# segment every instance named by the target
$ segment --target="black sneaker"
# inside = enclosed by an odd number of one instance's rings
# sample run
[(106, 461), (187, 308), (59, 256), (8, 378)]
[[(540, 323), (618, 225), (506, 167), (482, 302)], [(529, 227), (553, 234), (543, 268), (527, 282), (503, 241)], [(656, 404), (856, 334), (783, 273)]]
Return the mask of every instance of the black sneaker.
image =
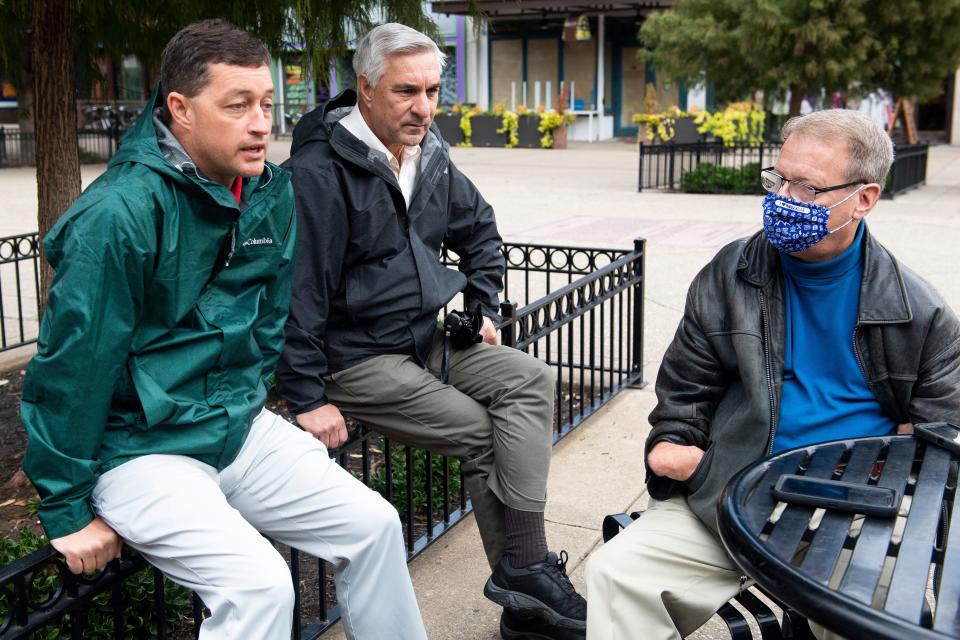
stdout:
[(484, 588), (484, 596), (503, 607), (524, 614), (533, 614), (559, 628), (570, 630), (585, 630), (586, 600), (576, 592), (566, 573), (567, 553), (561, 550), (559, 560), (557, 554), (550, 552), (544, 561), (515, 570), (506, 557), (501, 558)]
[(585, 632), (559, 628), (546, 622), (542, 619), (530, 614), (524, 614), (504, 608), (500, 621), (500, 633), (503, 640), (584, 640)]

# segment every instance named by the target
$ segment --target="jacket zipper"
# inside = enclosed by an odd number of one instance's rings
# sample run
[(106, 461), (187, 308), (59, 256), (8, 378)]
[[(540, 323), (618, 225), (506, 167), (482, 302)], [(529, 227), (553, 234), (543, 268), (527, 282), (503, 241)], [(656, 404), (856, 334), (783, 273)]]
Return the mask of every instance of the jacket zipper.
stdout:
[(770, 430), (769, 441), (766, 454), (768, 457), (772, 452), (776, 427), (774, 397), (771, 366), (771, 359), (769, 347), (770, 333), (769, 329), (767, 308), (764, 294), (762, 288), (759, 292), (760, 299), (762, 323), (764, 332), (763, 341), (766, 369), (766, 377), (770, 406)]
[(853, 330), (852, 339), (852, 344), (855, 357), (859, 369), (869, 389), (876, 395), (873, 389), (873, 386), (869, 378), (866, 373), (857, 344), (857, 332), (860, 325), (856, 325)]

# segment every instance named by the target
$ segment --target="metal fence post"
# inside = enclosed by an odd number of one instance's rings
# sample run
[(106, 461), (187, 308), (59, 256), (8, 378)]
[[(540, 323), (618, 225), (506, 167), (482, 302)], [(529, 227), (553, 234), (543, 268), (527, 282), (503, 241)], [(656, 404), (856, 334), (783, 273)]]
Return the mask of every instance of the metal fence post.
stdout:
[(639, 165), (638, 188), (638, 192), (642, 192), (643, 188), (643, 179), (644, 157), (644, 143), (640, 141), (639, 146)]
[(503, 346), (516, 348), (516, 329), (517, 303), (506, 300), (500, 304), (500, 314), (503, 319), (501, 327), (501, 342)]
[(668, 158), (668, 187), (672, 192), (675, 188), (674, 184), (675, 156), (675, 148), (672, 143), (668, 143), (669, 147)]
[(6, 156), (6, 137), (5, 128), (0, 124), (0, 168), (5, 164)]
[(631, 374), (636, 373), (638, 377), (629, 387), (634, 388), (641, 388), (647, 385), (643, 378), (644, 305), (645, 283), (645, 238), (635, 238), (634, 243), (634, 253), (639, 256), (633, 263), (634, 274), (640, 277), (639, 282), (633, 285), (634, 292), (633, 307), (633, 342), (631, 346), (632, 356), (632, 369)]

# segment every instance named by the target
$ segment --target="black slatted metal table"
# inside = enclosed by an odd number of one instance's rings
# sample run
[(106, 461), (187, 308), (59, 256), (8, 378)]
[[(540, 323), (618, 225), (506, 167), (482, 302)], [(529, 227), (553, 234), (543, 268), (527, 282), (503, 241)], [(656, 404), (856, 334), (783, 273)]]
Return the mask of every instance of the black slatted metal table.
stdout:
[[(812, 620), (850, 639), (930, 640), (960, 637), (960, 517), (950, 519), (957, 507), (957, 459), (947, 451), (906, 435), (830, 442), (784, 452), (751, 465), (732, 479), (721, 496), (718, 519), (722, 541), (740, 567), (773, 595)], [(796, 474), (890, 487), (909, 497), (901, 512), (905, 520), (901, 536), (894, 535), (895, 518), (872, 517), (791, 504), (780, 510), (771, 490), (782, 474)], [(878, 587), (884, 567), (891, 577), (886, 597)]]

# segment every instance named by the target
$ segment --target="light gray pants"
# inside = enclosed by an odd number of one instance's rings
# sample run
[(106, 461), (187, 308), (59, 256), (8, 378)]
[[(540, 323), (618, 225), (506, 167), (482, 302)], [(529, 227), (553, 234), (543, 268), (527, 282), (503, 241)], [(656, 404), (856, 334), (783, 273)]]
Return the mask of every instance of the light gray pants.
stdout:
[(547, 364), (513, 348), (481, 344), (450, 351), (449, 384), (439, 382), (443, 340), (438, 332), (425, 370), (410, 356), (382, 355), (327, 377), (327, 399), (345, 413), (392, 439), (460, 459), (466, 487), (469, 492), (490, 567), (498, 561), (505, 548), (503, 504), (522, 511), (544, 511), (551, 451), (555, 385), (555, 376)]
[(426, 635), (407, 568), (400, 523), (395, 508), (330, 459), (322, 443), (265, 409), (255, 420), (236, 460), (222, 471), (194, 459), (177, 455), (150, 455), (134, 459), (101, 475), (90, 498), (95, 511), (131, 546), (174, 581), (197, 592), (213, 614), (200, 627), (201, 640), (289, 640), (295, 594), (288, 565), (263, 534), (332, 562), (345, 633), (348, 638), (396, 638), (422, 640)]
[[(652, 640), (678, 640), (699, 628), (727, 601), (752, 582), (741, 583), (741, 572), (718, 539), (689, 508), (685, 498), (675, 497), (665, 501), (651, 500), (643, 515), (609, 542), (594, 551), (588, 560), (585, 574), (588, 600), (587, 635), (589, 640), (624, 640), (640, 637)], [(811, 632), (821, 640), (843, 640), (840, 636), (810, 621)], [(880, 577), (879, 595), (884, 596), (892, 574), (886, 570)], [(905, 519), (900, 517), (895, 525), (894, 540), (902, 535)], [(837, 566), (843, 568), (849, 560), (849, 551), (844, 551)], [(901, 508), (902, 516), (909, 507), (909, 499), (905, 498)], [(861, 516), (852, 522), (855, 531), (863, 521)]]

